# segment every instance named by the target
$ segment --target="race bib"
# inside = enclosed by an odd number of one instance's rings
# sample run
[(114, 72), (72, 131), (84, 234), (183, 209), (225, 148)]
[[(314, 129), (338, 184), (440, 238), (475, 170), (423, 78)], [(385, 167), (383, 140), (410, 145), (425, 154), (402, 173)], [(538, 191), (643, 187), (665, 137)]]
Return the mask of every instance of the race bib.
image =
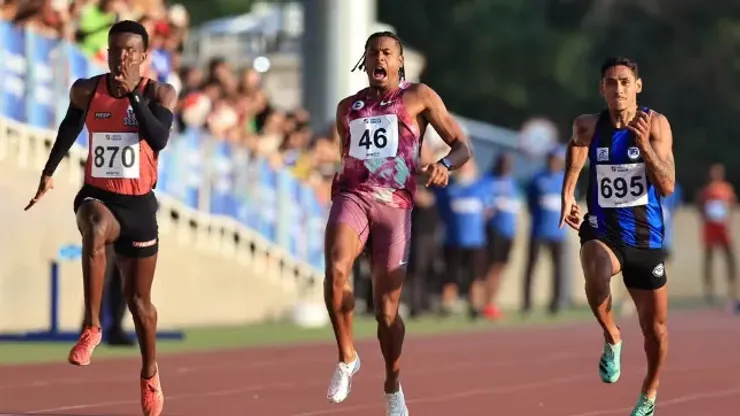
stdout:
[(716, 222), (723, 222), (728, 216), (729, 211), (726, 202), (721, 200), (709, 200), (705, 205), (705, 214), (707, 218), (711, 221)]
[(140, 176), (140, 139), (138, 133), (93, 133), (91, 143), (91, 152), (88, 157), (92, 160), (91, 176), (97, 178), (111, 178), (138, 179)]
[(398, 117), (394, 113), (385, 115), (363, 118), (351, 121), (349, 126), (350, 132), (350, 141), (349, 156), (362, 160), (386, 158), (392, 158), (397, 155), (398, 147)]
[(597, 180), (598, 186), (598, 205), (604, 208), (621, 208), (638, 206), (642, 206), (648, 204), (648, 190), (646, 173), (644, 163), (635, 163), (631, 164), (611, 165), (596, 165)]

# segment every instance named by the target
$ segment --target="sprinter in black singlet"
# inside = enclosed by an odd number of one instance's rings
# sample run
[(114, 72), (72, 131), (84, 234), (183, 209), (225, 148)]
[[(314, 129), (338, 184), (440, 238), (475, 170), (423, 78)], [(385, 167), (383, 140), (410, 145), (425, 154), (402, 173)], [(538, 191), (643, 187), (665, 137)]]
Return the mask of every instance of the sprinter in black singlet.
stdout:
[[(672, 194), (675, 183), (675, 172), (670, 125), (665, 116), (636, 103), (642, 86), (637, 64), (629, 58), (618, 57), (608, 59), (601, 68), (601, 93), (606, 100), (608, 108), (599, 114), (582, 115), (575, 120), (566, 158), (566, 170), (562, 196), (561, 226), (566, 223), (581, 233), (581, 261), (586, 282), (586, 294), (592, 310), (604, 332), (605, 344), (599, 363), (599, 373), (604, 383), (614, 383), (619, 379), (621, 371), (620, 357), (622, 345), (619, 328), (615, 324), (611, 310), (610, 278), (621, 271), (625, 285), (634, 301), (645, 341), (648, 369), (638, 401), (631, 416), (653, 416), (660, 372), (667, 354), (667, 293), (663, 243), (664, 226), (659, 198)], [(590, 163), (587, 197), (588, 212), (583, 219), (574, 197), (577, 178), (587, 159)]]
[(52, 176), (82, 130), (86, 125), (89, 151), (86, 163), (84, 184), (73, 202), (76, 222), (82, 238), (82, 268), (85, 311), (84, 328), (77, 343), (73, 346), (68, 357), (69, 363), (78, 366), (90, 365), (92, 353), (102, 340), (100, 316), (106, 260), (106, 248), (112, 245), (125, 282), (125, 294), (137, 334), (142, 360), (140, 376), (141, 407), (143, 416), (161, 416), (164, 400), (156, 358), (157, 310), (150, 297), (155, 273), (159, 244), (157, 218), (157, 200), (153, 191), (158, 177), (158, 154), (167, 144), (172, 127), (177, 99), (176, 91), (171, 85), (148, 79), (141, 75), (141, 65), (146, 62), (149, 38), (145, 28), (138, 22), (123, 19), (110, 27), (108, 39), (108, 73), (76, 80), (70, 88), (70, 103), (42, 173), (36, 193), (25, 208), (30, 210), (53, 186)]

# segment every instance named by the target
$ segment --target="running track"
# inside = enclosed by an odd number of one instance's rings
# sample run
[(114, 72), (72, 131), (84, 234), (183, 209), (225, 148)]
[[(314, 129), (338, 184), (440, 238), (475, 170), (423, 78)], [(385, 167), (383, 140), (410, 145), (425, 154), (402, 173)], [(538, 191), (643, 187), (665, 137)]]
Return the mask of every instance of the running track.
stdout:
[[(447, 416), (451, 415), (574, 416), (627, 415), (637, 396), (644, 369), (641, 338), (633, 317), (621, 320), (625, 342), (622, 379), (615, 385), (602, 385), (597, 376), (597, 362), (602, 339), (594, 324), (579, 324), (554, 327), (506, 330), (409, 339), (405, 351), (402, 378), (411, 414), (415, 416)], [(328, 405), (324, 396), (335, 358), (333, 344), (236, 350), (164, 356), (160, 360), (166, 403), (164, 415), (215, 416), (309, 416), (332, 415), (374, 416), (384, 414), (382, 391), (382, 360), (375, 342), (367, 341), (358, 344), (364, 367), (354, 380), (352, 396), (342, 405)], [(660, 393), (658, 409), (661, 415), (682, 416), (724, 416), (737, 413), (740, 408), (740, 380), (736, 377), (740, 364), (740, 319), (718, 312), (676, 312), (671, 315), (671, 350)], [(138, 360), (100, 360), (85, 369), (63, 364), (0, 367), (0, 413), (7, 415), (138, 415)]]

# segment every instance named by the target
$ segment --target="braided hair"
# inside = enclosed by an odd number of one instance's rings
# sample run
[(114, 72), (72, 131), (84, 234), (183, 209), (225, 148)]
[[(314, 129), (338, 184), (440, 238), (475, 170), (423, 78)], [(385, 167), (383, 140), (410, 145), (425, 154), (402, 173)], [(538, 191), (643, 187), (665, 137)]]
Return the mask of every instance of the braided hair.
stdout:
[[(386, 37), (390, 38), (394, 40), (398, 46), (400, 50), (400, 55), (403, 56), (403, 44), (399, 37), (392, 32), (388, 31), (383, 31), (379, 32), (376, 32), (370, 35), (367, 40), (365, 44), (365, 50), (359, 60), (356, 64), (351, 71), (359, 70), (364, 71), (366, 70), (365, 65), (365, 61), (367, 54), (367, 50), (369, 46), (372, 41), (379, 38)], [(405, 69), (403, 66), (399, 68), (399, 75), (400, 81), (405, 81)]]

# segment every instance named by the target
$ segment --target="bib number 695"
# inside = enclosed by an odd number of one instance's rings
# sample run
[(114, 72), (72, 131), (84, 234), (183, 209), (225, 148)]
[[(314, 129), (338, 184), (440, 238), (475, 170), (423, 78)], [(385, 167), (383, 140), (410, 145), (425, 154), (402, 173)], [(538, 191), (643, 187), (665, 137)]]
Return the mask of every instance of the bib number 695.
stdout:
[(637, 176), (633, 176), (628, 183), (625, 178), (619, 177), (613, 179), (606, 177), (601, 179), (599, 185), (601, 196), (608, 199), (613, 196), (620, 198), (624, 198), (629, 194), (635, 197), (641, 196), (645, 191), (645, 185), (643, 182), (641, 177)]

